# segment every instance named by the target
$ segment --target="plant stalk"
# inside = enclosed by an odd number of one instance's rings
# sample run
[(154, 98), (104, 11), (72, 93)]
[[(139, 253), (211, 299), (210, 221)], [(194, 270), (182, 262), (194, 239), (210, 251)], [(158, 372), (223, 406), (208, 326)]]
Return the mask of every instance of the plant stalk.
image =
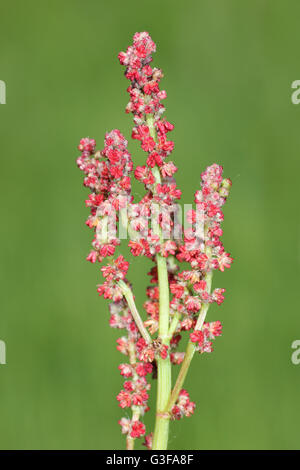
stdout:
[[(171, 364), (169, 356), (165, 360), (159, 357), (157, 360), (158, 374), (156, 414), (156, 419), (152, 450), (166, 450), (168, 445), (169, 425), (169, 415), (163, 412), (166, 407), (171, 393)], [(162, 343), (169, 346), (169, 286), (167, 264), (167, 259), (158, 253), (156, 257), (158, 276), (159, 298), (159, 329), (158, 333)], [(157, 135), (154, 123), (154, 116), (148, 115), (146, 119), (150, 134), (157, 143)], [(160, 237), (161, 244), (163, 241), (162, 232), (157, 219), (153, 224), (153, 232)], [(155, 186), (161, 182), (161, 177), (159, 168), (157, 166), (152, 169), (155, 180)]]
[(152, 340), (146, 328), (145, 327), (137, 309), (132, 292), (129, 286), (122, 280), (121, 279), (118, 283), (118, 284), (127, 302), (132, 315), (138, 328), (140, 333), (148, 344), (149, 344), (153, 341)]
[[(165, 409), (165, 413), (170, 413), (173, 407), (176, 402), (185, 380), (188, 371), (196, 349), (195, 344), (189, 340), (185, 354), (176, 382), (169, 399), (167, 405)], [(207, 314), (209, 307), (209, 303), (202, 305), (199, 316), (196, 323), (195, 330), (201, 330)], [(212, 291), (211, 290), (212, 280), (212, 270), (205, 276), (208, 292)]]
[[(153, 450), (167, 450), (169, 428), (169, 415), (164, 413), (164, 409), (166, 408), (171, 392), (171, 365), (169, 356), (165, 359), (157, 358), (158, 374), (156, 416), (156, 420), (153, 441)], [(168, 333), (169, 329), (169, 288), (167, 267), (165, 257), (164, 259), (159, 253), (157, 256), (158, 279), (159, 287), (159, 337), (162, 341), (162, 344), (166, 344), (169, 345), (169, 337)]]

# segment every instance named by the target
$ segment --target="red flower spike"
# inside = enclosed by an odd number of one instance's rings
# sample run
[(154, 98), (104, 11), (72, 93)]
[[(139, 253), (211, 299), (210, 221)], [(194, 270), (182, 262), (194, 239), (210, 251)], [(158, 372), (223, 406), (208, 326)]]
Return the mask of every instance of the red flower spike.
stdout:
[[(81, 139), (77, 148), (81, 153), (76, 162), (84, 177), (83, 185), (91, 191), (85, 202), (90, 211), (86, 224), (94, 233), (91, 250), (86, 259), (92, 263), (107, 261), (100, 269), (104, 280), (97, 288), (99, 295), (110, 300), (110, 327), (124, 330), (124, 335), (117, 340), (117, 348), (128, 360), (117, 367), (124, 378), (123, 388), (116, 397), (121, 409), (132, 408), (132, 419), (124, 417), (119, 420), (122, 432), (127, 436), (127, 444), (131, 450), (133, 439), (145, 436), (145, 446), (152, 449), (152, 432), (146, 436), (145, 425), (139, 420), (149, 408), (147, 403), (150, 387), (146, 379), (147, 375), (155, 372), (160, 358), (177, 366), (184, 361), (185, 353), (177, 351), (181, 338), (187, 330), (191, 342), (199, 353), (212, 352), (212, 341), (223, 332), (220, 321), (208, 322), (202, 320), (210, 303), (216, 302), (218, 306), (223, 302), (225, 289), (219, 288), (210, 291), (212, 270), (223, 271), (231, 266), (233, 259), (225, 250), (221, 242), (223, 214), (222, 207), (226, 201), (232, 184), (228, 178), (223, 179), (223, 167), (216, 164), (209, 166), (201, 175), (201, 188), (195, 192), (195, 207), (187, 213), (187, 220), (191, 227), (184, 230), (180, 226), (179, 234), (183, 233), (183, 241), (174, 236), (178, 210), (176, 206), (182, 194), (174, 178), (177, 168), (168, 158), (174, 148), (174, 143), (168, 135), (175, 127), (163, 117), (165, 109), (163, 102), (167, 95), (166, 91), (159, 88), (163, 74), (161, 70), (151, 66), (152, 55), (156, 50), (155, 44), (147, 31), (134, 34), (132, 45), (118, 55), (119, 61), (125, 68), (125, 77), (131, 82), (128, 87), (129, 101), (125, 111), (133, 115), (132, 139), (139, 141), (142, 149), (146, 154), (145, 161), (135, 168), (134, 177), (145, 186), (146, 193), (139, 201), (135, 201), (131, 192), (132, 160), (127, 148), (127, 141), (117, 128), (105, 135), (104, 148), (96, 151), (96, 140), (88, 138)], [(150, 271), (150, 287), (146, 288), (147, 300), (143, 305), (148, 317), (145, 322), (139, 319), (133, 299), (126, 294), (130, 291), (130, 284), (126, 277), (130, 265), (122, 255), (116, 255), (116, 250), (121, 242), (117, 235), (121, 218), (120, 209), (125, 209), (127, 214), (130, 240), (128, 245), (133, 256), (145, 256), (154, 262), (159, 255), (165, 264), (171, 296), (169, 321), (170, 335), (165, 345), (159, 337), (151, 342), (142, 328), (147, 328), (152, 335), (159, 330), (159, 282), (156, 264)], [(182, 388), (172, 409), (167, 411), (174, 420), (193, 414), (196, 404), (190, 401), (188, 392)], [(190, 268), (180, 271), (177, 263), (186, 262)], [(158, 230), (148, 226), (150, 220), (154, 221)], [(201, 327), (198, 321), (201, 312)], [(152, 210), (158, 208), (157, 213)]]

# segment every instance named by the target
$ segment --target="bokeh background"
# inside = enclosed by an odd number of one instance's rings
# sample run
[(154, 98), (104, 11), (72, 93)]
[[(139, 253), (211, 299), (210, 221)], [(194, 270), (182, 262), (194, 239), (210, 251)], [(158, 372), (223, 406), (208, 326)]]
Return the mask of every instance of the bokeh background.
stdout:
[[(209, 313), (209, 320), (221, 319), (224, 325), (223, 337), (216, 339), (214, 354), (195, 358), (186, 385), (198, 408), (194, 417), (171, 424), (170, 449), (299, 449), (299, 403), (300, 367), (291, 363), (291, 343), (300, 337), (299, 299), (299, 195), (300, 107), (291, 103), (291, 83), (300, 78), (299, 57), (299, 25), (300, 5), (298, 1), (254, 0), (200, 0), (139, 2), (82, 0), (14, 1), (1, 3), (0, 32), (0, 78), (7, 84), (7, 104), (0, 107), (1, 171), (1, 257), (0, 338), (7, 344), (7, 365), (0, 365), (0, 448), (6, 449), (121, 449), (125, 445), (117, 422), (123, 414), (114, 398), (123, 384), (116, 366), (125, 358), (114, 349), (118, 333), (108, 327), (108, 304), (97, 296), (96, 285), (101, 279), (98, 267), (85, 262), (93, 235), (84, 223), (88, 213), (84, 203), (88, 191), (82, 187), (82, 177), (75, 164), (78, 140), (84, 136), (95, 137), (101, 149), (105, 131), (118, 127), (129, 139), (132, 121), (123, 111), (128, 100), (126, 92), (127, 83), (117, 59), (118, 52), (125, 49), (136, 31), (148, 30), (158, 46), (154, 64), (163, 68), (165, 75), (162, 85), (168, 92), (166, 117), (177, 126), (172, 136), (176, 145), (173, 158), (178, 166), (177, 181), (183, 192), (182, 203), (191, 203), (194, 191), (199, 187), (200, 172), (210, 163), (219, 162), (233, 182), (232, 194), (225, 207), (224, 244), (236, 259), (232, 269), (215, 275), (214, 286), (227, 288), (226, 302), (220, 307), (214, 306)], [(144, 301), (149, 261), (137, 259), (129, 272), (139, 307)], [(144, 160), (136, 142), (130, 142), (129, 147), (137, 163)], [(146, 423), (150, 429), (153, 419), (148, 412)]]

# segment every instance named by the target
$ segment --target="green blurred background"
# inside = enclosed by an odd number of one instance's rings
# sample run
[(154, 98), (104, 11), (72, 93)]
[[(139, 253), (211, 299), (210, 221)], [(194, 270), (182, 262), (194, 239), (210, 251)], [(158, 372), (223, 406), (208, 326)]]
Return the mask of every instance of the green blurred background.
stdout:
[[(299, 448), (299, 401), (300, 367), (291, 363), (291, 343), (300, 337), (299, 299), (299, 193), (300, 107), (291, 103), (291, 82), (300, 78), (299, 57), (299, 25), (300, 5), (298, 1), (236, 0), (161, 1), (141, 2), (80, 0), (16, 1), (1, 3), (0, 32), (0, 78), (7, 84), (7, 104), (0, 107), (1, 165), (1, 285), (0, 338), (7, 344), (7, 365), (0, 365), (0, 448), (5, 449), (119, 449), (125, 446), (117, 421), (123, 414), (114, 398), (123, 384), (116, 366), (125, 358), (114, 349), (118, 333), (108, 327), (108, 304), (97, 296), (96, 285), (101, 279), (98, 267), (85, 262), (93, 234), (84, 225), (88, 212), (84, 203), (88, 191), (82, 188), (82, 177), (75, 164), (78, 140), (84, 136), (95, 137), (101, 149), (105, 131), (118, 127), (129, 138), (133, 120), (124, 113), (127, 83), (117, 59), (118, 52), (125, 49), (136, 31), (149, 31), (158, 47), (154, 64), (163, 68), (165, 75), (162, 85), (168, 92), (166, 117), (175, 124), (173, 158), (178, 166), (177, 181), (183, 192), (182, 202), (191, 204), (194, 191), (199, 187), (199, 175), (206, 165), (217, 162), (224, 166), (225, 176), (232, 177), (233, 189), (225, 209), (224, 244), (236, 259), (232, 269), (216, 275), (214, 285), (228, 289), (225, 304), (210, 310), (208, 319), (224, 321), (224, 335), (216, 340), (214, 354), (195, 358), (186, 386), (197, 405), (196, 415), (171, 425), (170, 449), (282, 449)], [(129, 271), (139, 306), (143, 304), (149, 261), (137, 259)], [(135, 141), (128, 144), (137, 164), (144, 159)], [(149, 412), (145, 423), (151, 428), (152, 419)]]

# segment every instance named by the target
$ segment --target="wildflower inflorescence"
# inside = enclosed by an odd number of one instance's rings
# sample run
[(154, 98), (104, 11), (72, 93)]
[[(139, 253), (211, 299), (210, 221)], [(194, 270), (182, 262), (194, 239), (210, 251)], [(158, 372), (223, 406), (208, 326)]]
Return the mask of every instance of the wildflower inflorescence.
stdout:
[[(134, 167), (131, 156), (127, 149), (127, 141), (119, 130), (115, 129), (105, 135), (104, 149), (97, 152), (95, 139), (83, 138), (77, 148), (82, 152), (77, 161), (78, 167), (85, 173), (84, 184), (91, 192), (86, 202), (91, 211), (86, 223), (94, 232), (92, 250), (86, 259), (93, 263), (108, 260), (101, 270), (104, 280), (98, 287), (98, 294), (110, 300), (110, 326), (125, 331), (117, 341), (117, 349), (128, 358), (118, 368), (124, 378), (123, 388), (117, 396), (121, 409), (131, 409), (131, 418), (128, 414), (119, 421), (123, 434), (127, 436), (127, 448), (132, 450), (135, 439), (145, 435), (146, 431), (142, 416), (149, 410), (148, 403), (150, 385), (146, 378), (152, 374), (155, 378), (158, 361), (163, 361), (187, 368), (189, 364), (189, 353), (178, 350), (183, 333), (189, 331), (188, 348), (204, 353), (213, 351), (212, 341), (223, 332), (220, 321), (205, 322), (208, 306), (214, 302), (220, 305), (224, 299), (224, 289), (211, 289), (213, 269), (223, 271), (231, 266), (232, 258), (225, 250), (220, 239), (222, 235), (221, 223), (224, 217), (222, 210), (231, 186), (231, 180), (222, 178), (223, 168), (214, 163), (201, 174), (201, 188), (195, 192), (195, 209), (188, 211), (187, 218), (190, 228), (178, 230), (182, 237), (174, 236), (174, 227), (178, 224), (176, 207), (181, 194), (174, 177), (178, 167), (168, 159), (175, 145), (167, 136), (174, 126), (163, 117), (166, 92), (160, 89), (160, 81), (163, 76), (161, 69), (151, 67), (152, 55), (157, 48), (147, 32), (134, 34), (132, 45), (118, 56), (121, 65), (125, 66), (125, 77), (131, 82), (127, 90), (130, 98), (125, 111), (133, 114), (132, 138), (139, 141), (146, 154), (145, 164)], [(146, 321), (142, 321), (136, 308), (130, 282), (127, 278), (129, 264), (120, 253), (117, 257), (116, 250), (120, 243), (117, 233), (121, 226), (125, 228), (129, 236), (129, 246), (133, 256), (146, 256), (153, 264), (149, 271), (150, 284), (146, 291), (147, 299), (143, 305), (147, 315)], [(183, 384), (177, 381), (168, 401), (169, 405), (163, 410), (158, 410), (158, 415), (163, 419), (178, 419), (193, 414), (196, 405), (190, 399), (187, 391), (178, 387)], [(163, 260), (160, 269), (165, 269), (171, 298), (167, 312), (168, 334), (160, 338), (161, 307), (160, 302), (162, 294), (161, 274), (158, 270), (158, 260)], [(146, 188), (142, 200), (134, 200), (131, 190), (131, 179), (133, 175)], [(145, 438), (146, 448), (151, 448), (154, 434), (150, 433)], [(182, 262), (186, 269), (179, 269)]]

